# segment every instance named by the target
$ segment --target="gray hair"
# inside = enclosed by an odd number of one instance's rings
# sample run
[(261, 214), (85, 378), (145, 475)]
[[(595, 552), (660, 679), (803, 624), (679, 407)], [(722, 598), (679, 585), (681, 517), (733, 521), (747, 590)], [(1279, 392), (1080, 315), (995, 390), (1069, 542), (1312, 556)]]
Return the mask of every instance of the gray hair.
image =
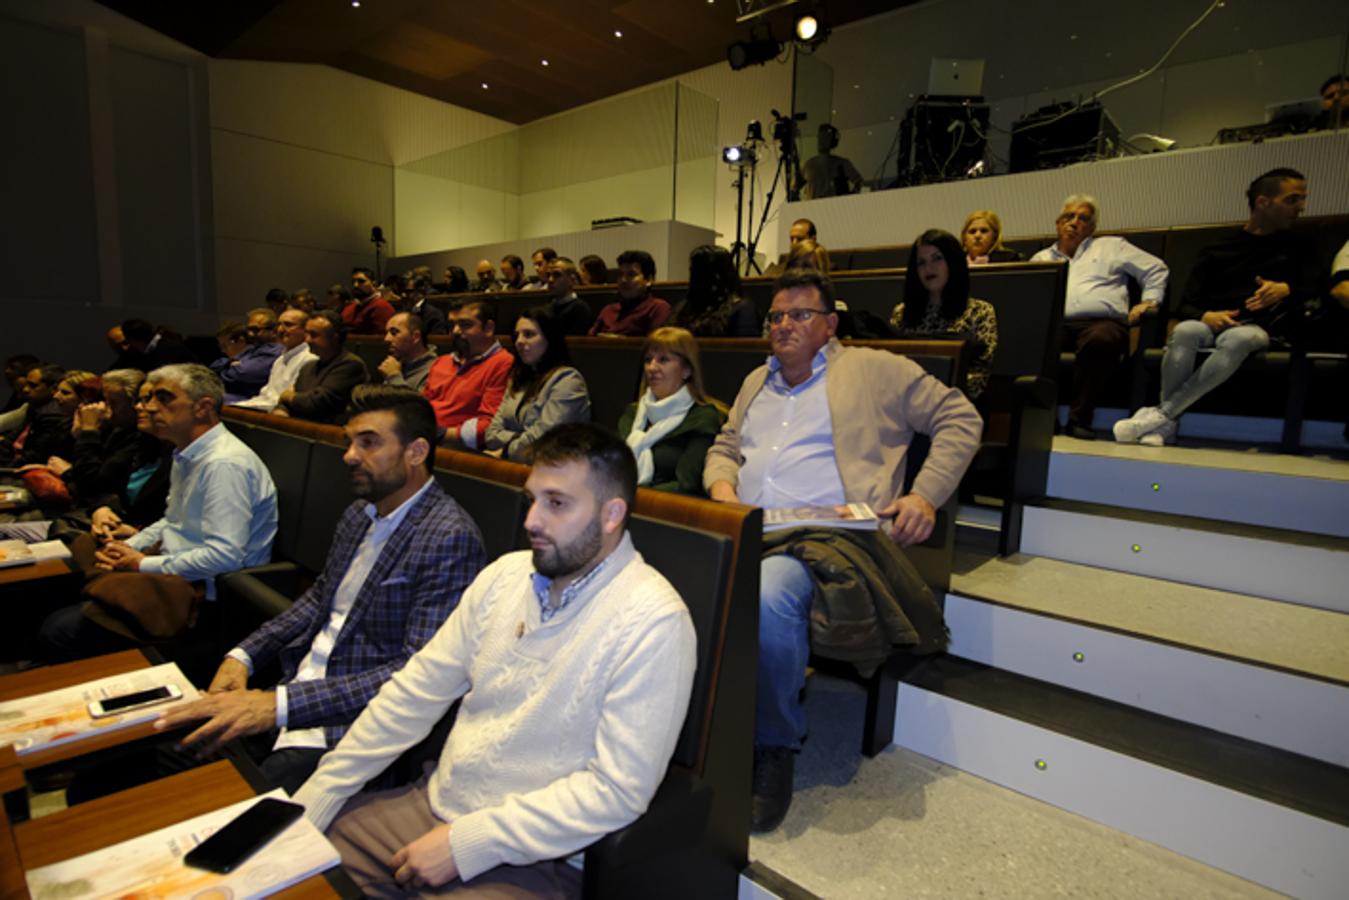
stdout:
[(1090, 224), (1095, 225), (1099, 216), (1099, 205), (1097, 201), (1093, 196), (1083, 193), (1076, 193), (1068, 196), (1064, 201), (1061, 209), (1066, 209), (1073, 206), (1086, 205), (1091, 211)]
[(111, 386), (115, 388), (134, 402), (137, 398), (140, 387), (146, 381), (146, 375), (142, 370), (126, 368), (110, 370), (102, 374), (102, 382), (105, 387)]
[(166, 381), (171, 382), (181, 388), (193, 403), (204, 397), (209, 397), (213, 402), (214, 410), (218, 413), (223, 406), (224, 394), (224, 386), (219, 377), (207, 367), (196, 363), (183, 363), (163, 366), (150, 372), (145, 380), (152, 385)]

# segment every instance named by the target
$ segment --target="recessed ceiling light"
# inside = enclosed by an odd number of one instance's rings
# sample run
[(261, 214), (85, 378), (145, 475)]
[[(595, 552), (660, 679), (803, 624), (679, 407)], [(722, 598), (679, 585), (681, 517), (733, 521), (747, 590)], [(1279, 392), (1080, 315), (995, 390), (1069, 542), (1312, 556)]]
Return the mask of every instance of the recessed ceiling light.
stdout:
[(545, 67), (549, 66), (550, 64), (548, 60), (546, 59), (542, 59), (541, 61), (541, 65)]
[(482, 82), (481, 84), (481, 88), (485, 90), (489, 88), (489, 86), (487, 82)]
[(359, 8), (361, 5), (360, 0), (351, 0), (351, 4), (353, 8)]
[(613, 33), (615, 37), (620, 39), (624, 36), (621, 30), (615, 30)]

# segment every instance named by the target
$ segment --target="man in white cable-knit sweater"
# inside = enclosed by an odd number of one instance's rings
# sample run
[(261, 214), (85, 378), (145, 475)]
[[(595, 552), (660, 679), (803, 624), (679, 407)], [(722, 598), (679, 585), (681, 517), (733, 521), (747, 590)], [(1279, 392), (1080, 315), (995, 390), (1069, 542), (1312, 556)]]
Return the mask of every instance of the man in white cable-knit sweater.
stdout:
[[(524, 488), (532, 504), (524, 524), (533, 550), (505, 555), (478, 575), (440, 631), (382, 689), (294, 797), (339, 849), (346, 869), (370, 896), (399, 896), (435, 888), (471, 895), (478, 889), (516, 894), (580, 895), (580, 878), (564, 858), (633, 821), (645, 810), (668, 765), (686, 714), (695, 665), (695, 634), (688, 611), (672, 586), (637, 554), (624, 527), (635, 497), (636, 467), (627, 444), (593, 425), (566, 425), (553, 430), (536, 444), (533, 468)], [(434, 773), (413, 785), (349, 799), (402, 752), (422, 739), (457, 699), (463, 701)]]

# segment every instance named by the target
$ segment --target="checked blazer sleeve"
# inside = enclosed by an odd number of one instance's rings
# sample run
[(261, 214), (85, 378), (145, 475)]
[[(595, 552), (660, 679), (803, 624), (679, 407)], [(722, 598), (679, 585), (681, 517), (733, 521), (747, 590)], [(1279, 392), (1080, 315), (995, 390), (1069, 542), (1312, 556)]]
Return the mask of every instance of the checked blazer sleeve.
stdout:
[[(332, 596), (341, 580), (358, 545), (369, 525), (369, 520), (361, 510), (362, 504), (358, 502), (348, 507), (340, 519), (323, 570), (308, 590), (285, 611), (265, 623), (238, 645), (251, 660), (255, 668), (267, 664), (284, 648), (294, 642), (303, 640), (306, 651), (311, 638), (321, 628), (329, 610)], [(295, 665), (285, 666), (283, 661), (283, 680), (288, 680), (295, 675)]]
[(287, 721), (290, 728), (324, 727), (329, 746), (333, 746), (388, 678), (431, 639), (457, 605), (464, 590), (487, 563), (478, 528), (456, 503), (434, 485), (418, 515), (409, 515), (386, 546), (361, 591), (352, 612), (337, 639), (323, 679), (287, 683)]

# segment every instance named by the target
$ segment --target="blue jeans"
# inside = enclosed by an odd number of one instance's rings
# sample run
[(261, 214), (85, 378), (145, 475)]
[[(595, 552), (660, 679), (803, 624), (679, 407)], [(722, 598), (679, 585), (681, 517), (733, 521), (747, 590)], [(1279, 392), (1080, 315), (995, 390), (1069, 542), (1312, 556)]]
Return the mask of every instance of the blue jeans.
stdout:
[(806, 715), (800, 700), (809, 654), (809, 617), (816, 585), (806, 565), (793, 557), (779, 554), (764, 558), (761, 562), (759, 642), (756, 712), (756, 745), (799, 749), (806, 730)]
[[(1175, 420), (1198, 400), (1231, 377), (1250, 354), (1265, 350), (1270, 342), (1268, 333), (1258, 325), (1238, 325), (1216, 334), (1200, 320), (1187, 320), (1177, 325), (1169, 339), (1161, 367), (1162, 382), (1160, 410), (1169, 418)], [(1196, 371), (1197, 350), (1209, 348), (1216, 348)]]

